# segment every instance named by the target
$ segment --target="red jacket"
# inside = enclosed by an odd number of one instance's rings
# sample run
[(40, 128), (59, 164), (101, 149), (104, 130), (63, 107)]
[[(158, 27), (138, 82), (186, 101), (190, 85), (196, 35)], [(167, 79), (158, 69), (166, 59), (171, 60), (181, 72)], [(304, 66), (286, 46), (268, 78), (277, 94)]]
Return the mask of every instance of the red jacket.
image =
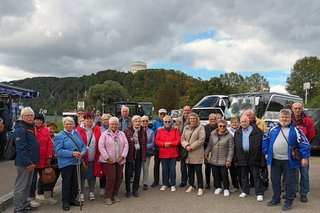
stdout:
[[(93, 130), (96, 141), (96, 145), (95, 149), (96, 149), (95, 153), (94, 162), (94, 176), (99, 177), (103, 174), (102, 173), (103, 169), (101, 165), (98, 161), (100, 156), (100, 153), (98, 147), (99, 139), (101, 135), (101, 131), (99, 126), (94, 126)], [(81, 137), (84, 142), (84, 143), (87, 147), (87, 140), (86, 131), (81, 127), (79, 126), (76, 128), (79, 133), (80, 133)], [(85, 157), (85, 161), (88, 165), (88, 152), (87, 151)]]
[(39, 128), (35, 127), (35, 133), (37, 140), (39, 144), (39, 148), (40, 158), (39, 164), (36, 165), (36, 168), (44, 168), (50, 166), (47, 162), (48, 158), (52, 158), (53, 141), (52, 140), (46, 126), (43, 125)]
[[(177, 158), (179, 155), (178, 150), (178, 146), (181, 142), (181, 137), (178, 128), (174, 128), (172, 127), (168, 132), (164, 127), (160, 127), (157, 132), (155, 142), (159, 147), (159, 158)], [(165, 147), (165, 143), (167, 142), (171, 142), (171, 146), (169, 147)]]
[(314, 138), (316, 134), (315, 133), (315, 129), (314, 124), (311, 118), (310, 118), (306, 115), (303, 113), (302, 113), (300, 118), (299, 119), (295, 119), (294, 115), (292, 113), (292, 119), (295, 124), (295, 125), (299, 126), (299, 127), (303, 132), (307, 138), (309, 142)]

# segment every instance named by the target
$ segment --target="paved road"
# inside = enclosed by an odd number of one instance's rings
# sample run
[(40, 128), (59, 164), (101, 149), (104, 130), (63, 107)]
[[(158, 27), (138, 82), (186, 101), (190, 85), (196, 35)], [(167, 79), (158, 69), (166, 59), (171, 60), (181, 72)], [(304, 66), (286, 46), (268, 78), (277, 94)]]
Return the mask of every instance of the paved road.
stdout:
[[(205, 212), (217, 212), (221, 213), (232, 212), (261, 212), (265, 213), (272, 212), (281, 212), (281, 206), (275, 207), (267, 207), (266, 204), (271, 198), (272, 194), (271, 187), (266, 193), (264, 202), (257, 202), (252, 189), (251, 192), (251, 196), (244, 198), (238, 198), (239, 192), (231, 193), (230, 197), (217, 196), (213, 194), (213, 188), (209, 191), (205, 189), (205, 194), (201, 197), (197, 197), (196, 192), (189, 194), (185, 193), (185, 189), (178, 188), (176, 192), (171, 192), (168, 190), (162, 192), (157, 188), (151, 188), (147, 191), (140, 190), (140, 198), (129, 197), (131, 198), (125, 198), (124, 193), (124, 183), (122, 183), (120, 194), (121, 202), (108, 206), (104, 204), (103, 198), (99, 197), (94, 201), (85, 201), (83, 208), (83, 212), (111, 212), (115, 213), (134, 212), (158, 213), (171, 212), (183, 213), (194, 212), (200, 213)], [(311, 157), (311, 168), (310, 172), (311, 190), (308, 197), (310, 202), (306, 203), (301, 203), (298, 197), (291, 212), (319, 212), (320, 204), (320, 185), (319, 187), (320, 180), (319, 176), (320, 166), (320, 156), (315, 157)], [(61, 208), (61, 203), (53, 205), (44, 204), (40, 207), (38, 212), (64, 212)], [(72, 207), (69, 212), (79, 212), (79, 207)], [(177, 182), (180, 183), (180, 175), (178, 171), (179, 163), (177, 166)], [(13, 208), (10, 208), (4, 211), (6, 213), (13, 212)], [(98, 194), (98, 190), (96, 190), (96, 194)], [(60, 192), (61, 186), (58, 189)], [(149, 178), (150, 182), (152, 178)]]

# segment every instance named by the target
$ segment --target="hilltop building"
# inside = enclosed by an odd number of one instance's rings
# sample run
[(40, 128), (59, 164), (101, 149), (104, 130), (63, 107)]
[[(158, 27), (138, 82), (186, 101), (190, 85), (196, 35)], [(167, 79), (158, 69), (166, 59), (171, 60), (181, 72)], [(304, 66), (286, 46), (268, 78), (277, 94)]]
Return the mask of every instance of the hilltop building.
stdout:
[(133, 62), (131, 65), (130, 72), (134, 73), (133, 74), (140, 70), (144, 70), (147, 69), (147, 64), (143, 62), (139, 61), (135, 61), (137, 62)]

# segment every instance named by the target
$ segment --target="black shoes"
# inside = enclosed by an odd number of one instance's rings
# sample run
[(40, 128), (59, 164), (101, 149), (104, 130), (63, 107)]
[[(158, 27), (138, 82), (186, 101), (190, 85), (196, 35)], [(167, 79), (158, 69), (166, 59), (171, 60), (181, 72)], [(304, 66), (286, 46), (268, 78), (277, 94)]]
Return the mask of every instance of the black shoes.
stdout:
[(159, 183), (154, 183), (156, 182), (152, 183), (151, 187), (155, 187), (159, 185)]
[(300, 195), (300, 201), (305, 203), (308, 202), (307, 196), (305, 195)]
[(272, 200), (268, 202), (267, 205), (268, 206), (270, 207), (280, 205), (280, 201)]
[(210, 189), (210, 185), (209, 184), (205, 184), (205, 189)]
[(64, 203), (62, 206), (62, 209), (65, 211), (69, 211), (70, 210), (70, 206), (69, 205)]
[(288, 211), (292, 209), (292, 203), (285, 203), (283, 207), (282, 208), (283, 211)]
[(144, 184), (143, 186), (143, 190), (148, 190), (148, 185)]
[(139, 197), (138, 191), (133, 191), (133, 196), (138, 197)]
[(131, 194), (130, 191), (127, 191), (125, 196), (128, 198), (129, 198)]
[(179, 186), (181, 188), (186, 186), (188, 184), (184, 183), (180, 183)]
[[(80, 202), (78, 200), (74, 200), (70, 202), (70, 206), (80, 206)], [(83, 203), (82, 204), (83, 206)]]

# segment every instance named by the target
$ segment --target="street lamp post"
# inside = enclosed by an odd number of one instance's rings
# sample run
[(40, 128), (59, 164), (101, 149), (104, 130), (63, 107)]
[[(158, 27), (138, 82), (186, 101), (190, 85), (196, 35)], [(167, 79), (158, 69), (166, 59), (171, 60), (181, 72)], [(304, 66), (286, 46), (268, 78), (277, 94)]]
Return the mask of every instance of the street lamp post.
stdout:
[(303, 85), (303, 90), (305, 90), (305, 104), (307, 104), (307, 100), (308, 90), (311, 89), (311, 85), (310, 82), (305, 82)]

